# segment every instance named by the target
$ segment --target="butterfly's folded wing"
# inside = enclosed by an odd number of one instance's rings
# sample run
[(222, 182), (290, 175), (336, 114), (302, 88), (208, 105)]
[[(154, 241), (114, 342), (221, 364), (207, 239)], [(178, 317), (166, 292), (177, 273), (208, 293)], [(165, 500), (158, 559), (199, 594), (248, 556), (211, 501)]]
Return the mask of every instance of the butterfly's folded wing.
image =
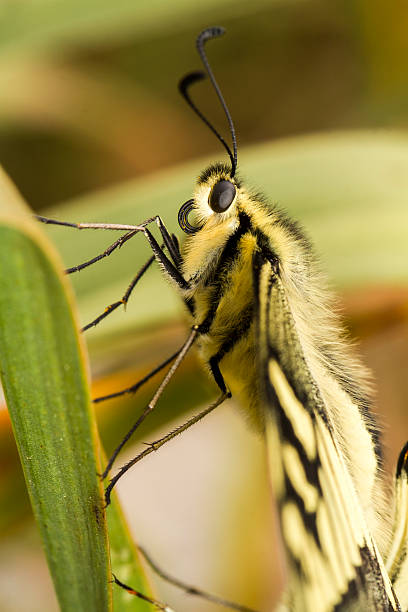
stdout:
[(395, 504), (393, 521), (392, 540), (392, 544), (386, 560), (386, 567), (396, 593), (399, 599), (402, 610), (408, 611), (408, 442), (401, 451), (397, 467), (395, 479)]
[(253, 267), (260, 369), (265, 407), (265, 425), (272, 482), (278, 505), (282, 537), (285, 546), (289, 576), (288, 581), (287, 605), (290, 612), (344, 612), (369, 610), (373, 612), (400, 610), (382, 561), (364, 521), (364, 517), (350, 476), (335, 439), (331, 424), (319, 391), (310, 374), (298, 337), (281, 279), (274, 269), (273, 260), (258, 251), (254, 256)]

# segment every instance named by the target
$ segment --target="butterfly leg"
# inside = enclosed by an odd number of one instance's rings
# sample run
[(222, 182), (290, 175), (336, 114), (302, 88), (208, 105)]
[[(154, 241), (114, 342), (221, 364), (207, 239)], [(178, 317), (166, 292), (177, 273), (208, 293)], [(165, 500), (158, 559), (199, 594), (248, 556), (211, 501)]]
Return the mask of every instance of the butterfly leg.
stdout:
[(133, 394), (137, 392), (137, 390), (168, 365), (178, 356), (181, 350), (181, 349), (173, 354), (152, 370), (145, 376), (134, 384), (129, 387), (120, 390), (107, 395), (98, 397), (93, 399), (93, 403), (100, 403), (100, 402), (112, 399), (128, 394)]
[[(84, 229), (122, 231), (127, 232), (113, 243), (103, 252), (91, 259), (83, 263), (66, 270), (67, 273), (72, 273), (83, 269), (108, 256), (131, 238), (138, 233), (142, 232), (148, 240), (157, 261), (162, 264), (164, 270), (177, 284), (181, 288), (189, 287), (180, 272), (181, 262), (180, 252), (178, 246), (177, 239), (169, 233), (165, 225), (159, 216), (155, 216), (148, 219), (137, 225), (101, 223), (74, 223), (56, 220), (41, 216), (36, 216), (37, 220), (43, 223), (74, 228), (80, 230)], [(171, 260), (169, 260), (146, 226), (153, 222), (156, 222), (163, 239), (165, 245), (169, 251)]]
[[(143, 265), (130, 284), (122, 299), (107, 306), (102, 314), (83, 327), (83, 332), (95, 326), (123, 304), (125, 307), (133, 290), (139, 281), (152, 264), (155, 259), (161, 264), (167, 276), (177, 283), (178, 287), (182, 290), (188, 287), (180, 272), (182, 260), (176, 235), (170, 235), (165, 225), (159, 216), (148, 219), (137, 226), (96, 223), (73, 223), (56, 220), (40, 216), (35, 217), (43, 223), (70, 227), (80, 229), (130, 230), (110, 245), (103, 252), (80, 264), (65, 270), (67, 274), (74, 273), (94, 264), (104, 258), (109, 256), (139, 232), (143, 232), (146, 236), (153, 251), (154, 255)], [(156, 222), (163, 239), (163, 245), (159, 245), (150, 232), (145, 227), (151, 222)], [(166, 257), (163, 250), (166, 246), (171, 260)]]
[[(222, 393), (219, 399), (208, 408), (177, 428), (172, 432), (163, 438), (153, 443), (135, 458), (122, 467), (116, 475), (110, 482), (105, 491), (106, 506), (110, 504), (110, 494), (117, 481), (136, 463), (149, 454), (160, 447), (165, 443), (184, 431), (197, 422), (218, 406), (226, 399), (232, 396), (227, 387), (219, 367), (220, 356), (217, 353), (210, 361), (210, 368), (216, 383), (219, 387)], [(200, 332), (200, 326), (194, 326), (192, 331), (188, 339), (178, 353), (177, 358), (175, 362), (160, 385), (151, 401), (142, 414), (120, 443), (113, 453), (102, 475), (102, 479), (106, 477), (120, 451), (136, 430), (147, 416), (154, 408), (165, 387), (171, 379), (179, 365)], [(164, 363), (159, 368), (164, 367)]]
[(112, 303), (106, 307), (103, 313), (102, 313), (89, 323), (82, 328), (81, 331), (84, 332), (100, 323), (104, 319), (117, 309), (120, 305), (124, 305), (125, 309), (131, 294), (139, 281), (155, 260), (155, 256), (151, 256), (138, 272), (129, 285), (125, 293), (120, 300)]
[[(176, 371), (196, 339), (198, 334), (197, 326), (194, 326), (186, 341), (178, 353), (177, 357), (159, 386), (151, 400), (132, 427), (112, 454), (106, 467), (102, 475), (102, 479), (106, 477), (116, 458), (120, 451), (136, 430), (150, 413), (153, 411), (164, 390)], [(117, 481), (122, 474), (122, 469), (114, 480)]]
[(222, 392), (225, 393), (227, 392), (226, 384), (219, 367), (219, 363), (220, 359), (217, 354), (216, 356), (211, 357), (209, 361), (210, 370), (216, 383)]
[(139, 546), (138, 549), (152, 570), (161, 578), (165, 581), (179, 588), (189, 595), (197, 596), (213, 603), (236, 610), (239, 612), (255, 612), (254, 610), (245, 606), (224, 599), (193, 586), (189, 585), (170, 575), (158, 566), (145, 549)]
[[(198, 422), (221, 404), (227, 399), (231, 397), (231, 393), (227, 392), (221, 395), (217, 400), (204, 410), (190, 418), (189, 420), (161, 438), (153, 442), (148, 444), (147, 448), (145, 449), (134, 458), (122, 467), (119, 471), (110, 481), (105, 491), (105, 496), (106, 506), (110, 505), (110, 497), (113, 488), (121, 477), (134, 465), (153, 452), (158, 450), (162, 446), (193, 425)], [(122, 442), (120, 448), (123, 446)]]
[(113, 578), (113, 582), (126, 591), (130, 594), (135, 596), (142, 600), (147, 602), (154, 606), (155, 608), (164, 612), (175, 612), (168, 605), (158, 601), (146, 595), (141, 592), (134, 589), (130, 586), (122, 582), (112, 573)]

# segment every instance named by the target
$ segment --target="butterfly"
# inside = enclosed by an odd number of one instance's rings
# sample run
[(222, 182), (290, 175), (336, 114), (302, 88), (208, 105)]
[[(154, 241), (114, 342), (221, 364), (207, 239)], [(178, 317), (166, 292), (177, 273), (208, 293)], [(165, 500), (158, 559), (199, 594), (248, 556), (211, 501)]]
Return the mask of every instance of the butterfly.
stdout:
[[(126, 231), (105, 253), (104, 257), (138, 233), (144, 234), (154, 254), (133, 281), (130, 291), (155, 260), (183, 300), (191, 320), (191, 332), (181, 348), (151, 373), (170, 366), (156, 394), (112, 456), (103, 476), (107, 475), (124, 443), (155, 407), (162, 392), (193, 345), (197, 346), (203, 361), (219, 389), (219, 398), (209, 407), (153, 444), (122, 468), (105, 489), (107, 505), (114, 485), (135, 463), (195, 423), (231, 396), (237, 398), (248, 419), (266, 440), (271, 480), (276, 498), (289, 575), (288, 584), (280, 609), (294, 612), (393, 611), (408, 610), (408, 568), (407, 545), (408, 515), (408, 445), (402, 449), (395, 476), (392, 513), (388, 512), (387, 492), (382, 473), (381, 434), (372, 415), (367, 373), (347, 341), (314, 252), (302, 228), (277, 207), (250, 189), (237, 177), (237, 145), (234, 124), (208, 60), (204, 44), (224, 33), (223, 27), (211, 27), (198, 34), (197, 48), (205, 70), (189, 73), (180, 83), (180, 92), (191, 108), (218, 138), (228, 154), (229, 163), (216, 163), (204, 170), (197, 182), (193, 197), (182, 205), (178, 214), (179, 227), (188, 235), (181, 250), (176, 236), (169, 233), (159, 215), (136, 225), (100, 224), (72, 224), (39, 217), (40, 221), (82, 228)], [(191, 86), (208, 77), (227, 117), (232, 141), (231, 148), (189, 96)], [(96, 324), (124, 300), (112, 305), (86, 328)], [(157, 224), (163, 244), (158, 242), (148, 226)]]

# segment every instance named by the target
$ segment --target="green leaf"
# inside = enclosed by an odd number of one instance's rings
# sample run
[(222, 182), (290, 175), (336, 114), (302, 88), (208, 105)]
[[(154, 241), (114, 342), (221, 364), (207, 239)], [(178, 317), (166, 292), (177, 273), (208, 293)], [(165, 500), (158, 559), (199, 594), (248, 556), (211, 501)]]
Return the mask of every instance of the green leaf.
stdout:
[[(73, 313), (71, 292), (61, 273), (61, 263), (28, 215), (23, 203), (5, 176), (0, 174), (0, 360), (2, 380), (34, 513), (39, 526), (61, 609), (71, 611), (75, 609), (100, 612), (111, 609), (109, 582), (110, 578), (102, 489), (97, 473), (101, 470), (96, 458), (99, 451), (95, 424), (90, 406), (88, 378), (84, 354)], [(127, 546), (123, 534), (114, 545)], [(146, 610), (144, 603), (131, 609)], [(128, 606), (118, 606), (116, 610), (129, 610)]]

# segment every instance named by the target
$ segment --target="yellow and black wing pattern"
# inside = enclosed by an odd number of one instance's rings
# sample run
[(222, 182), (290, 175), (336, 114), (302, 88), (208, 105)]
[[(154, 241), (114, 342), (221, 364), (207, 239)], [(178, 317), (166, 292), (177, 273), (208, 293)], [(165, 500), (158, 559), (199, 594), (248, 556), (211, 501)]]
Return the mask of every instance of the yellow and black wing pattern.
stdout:
[(408, 611), (408, 442), (401, 451), (398, 463), (395, 477), (394, 508), (391, 546), (386, 558), (386, 567), (391, 581), (399, 600), (400, 605), (404, 612)]
[(401, 610), (382, 560), (367, 527), (354, 486), (335, 436), (331, 422), (320, 393), (311, 375), (303, 353), (281, 279), (273, 261), (257, 250), (253, 258), (253, 268), (260, 372), (265, 408), (265, 428), (272, 482), (278, 505), (282, 537), (285, 546), (289, 576), (285, 604), (289, 612), (340, 612), (366, 610), (374, 612), (397, 611)]

